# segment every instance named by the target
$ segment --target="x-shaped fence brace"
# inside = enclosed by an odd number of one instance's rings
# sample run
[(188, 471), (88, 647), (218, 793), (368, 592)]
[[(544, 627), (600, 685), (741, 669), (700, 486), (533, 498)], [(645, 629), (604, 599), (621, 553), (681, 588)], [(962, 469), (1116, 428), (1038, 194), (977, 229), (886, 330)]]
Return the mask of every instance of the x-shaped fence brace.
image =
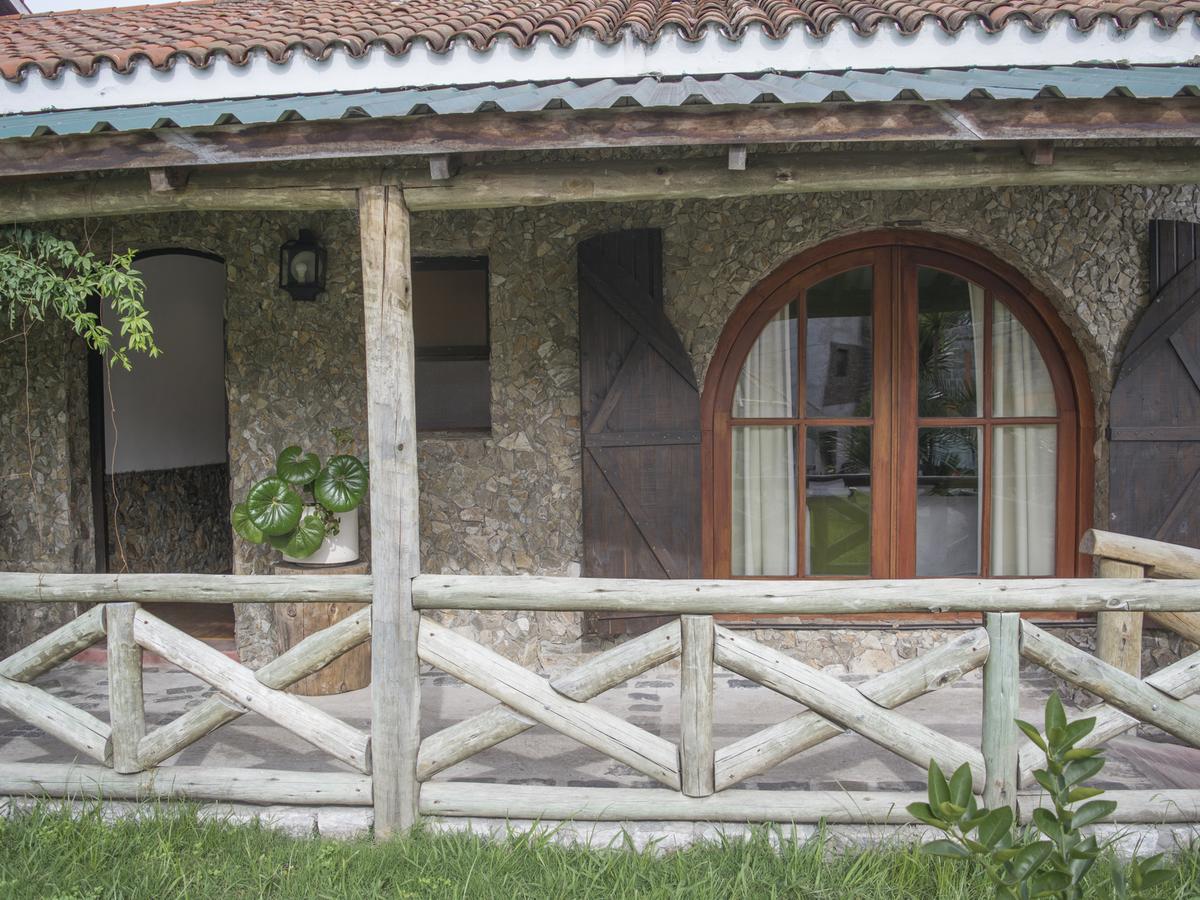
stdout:
[[(1084, 716), (1095, 716), (1097, 721), (1093, 731), (1078, 743), (1082, 747), (1098, 746), (1143, 722), (1150, 723), (1196, 747), (1200, 747), (1200, 708), (1185, 701), (1200, 690), (1200, 651), (1161, 669), (1141, 680), (1073, 646), (1026, 621), (1021, 621), (1021, 655), (1070, 683), (1091, 692), (1106, 701), (1084, 711)], [(1033, 773), (1044, 761), (1042, 752), (1031, 743), (1025, 742), (1018, 755), (1019, 784), (1023, 787), (1033, 784)]]
[[(856, 687), (714, 623), (709, 616), (687, 616), (598, 654), (566, 673), (549, 680), (423, 616), (417, 641), (420, 659), (499, 700), (498, 705), (425, 738), (418, 749), (417, 778), (421, 781), (541, 723), (690, 797), (723, 790), (850, 730), (922, 767), (933, 758), (946, 770), (969, 764), (978, 791), (986, 778), (981, 752), (893, 711), (902, 704), (947, 685), (984, 664), (991, 650), (987, 629), (976, 628)], [(0, 662), (0, 706), (117, 772), (135, 773), (147, 770), (248, 711), (254, 711), (363, 773), (371, 772), (370, 736), (284, 691), (371, 637), (370, 607), (311, 636), (255, 672), (131, 603), (109, 603), (92, 609)], [(677, 745), (588, 702), (604, 692), (678, 656), (684, 669), (681, 733), (684, 741), (711, 741), (712, 667), (716, 664), (805, 705), (805, 711), (711, 752), (709, 780), (688, 771), (689, 761)], [(1144, 721), (1200, 747), (1200, 708), (1186, 700), (1200, 691), (1200, 651), (1141, 680), (1099, 660), (1026, 621), (1020, 621), (1020, 655), (1106, 701), (1086, 711), (1098, 722), (1083, 744), (1097, 746)], [(107, 636), (109, 650), (110, 724), (28, 682)], [(217, 693), (148, 734), (142, 724), (141, 652), (144, 647), (207, 682)], [(1029, 785), (1042, 754), (1026, 741), (1018, 753), (1018, 784)]]
[[(424, 739), (418, 757), (418, 778), (425, 781), (445, 768), (542, 723), (678, 791), (681, 787), (679, 747), (588, 702), (609, 689), (681, 654), (681, 622), (673, 622), (600, 654), (562, 676), (547, 680), (429, 619), (422, 618), (418, 648), (421, 660), (498, 699), (501, 704)], [(969, 763), (978, 787), (983, 783), (982, 753), (892, 711), (897, 706), (946, 685), (983, 664), (989, 651), (986, 630), (977, 628), (855, 688), (764, 645), (717, 626), (712, 661), (810, 707), (806, 711), (718, 750), (715, 755), (715, 787), (726, 788), (850, 729), (923, 767), (933, 758), (949, 768)], [(686, 701), (682, 705), (685, 720), (691, 711)]]
[[(0, 707), (54, 736), (76, 750), (122, 773), (138, 772), (154, 766), (218, 728), (252, 710), (363, 773), (370, 771), (370, 736), (284, 691), (289, 687), (370, 638), (370, 608), (365, 609), (306, 639), (256, 672), (250, 670), (205, 643), (173, 627), (133, 603), (109, 603), (94, 608), (0, 662)], [(146, 648), (212, 686), (218, 693), (170, 722), (145, 734), (142, 713), (141, 649)], [(108, 636), (110, 724), (28, 682)]]

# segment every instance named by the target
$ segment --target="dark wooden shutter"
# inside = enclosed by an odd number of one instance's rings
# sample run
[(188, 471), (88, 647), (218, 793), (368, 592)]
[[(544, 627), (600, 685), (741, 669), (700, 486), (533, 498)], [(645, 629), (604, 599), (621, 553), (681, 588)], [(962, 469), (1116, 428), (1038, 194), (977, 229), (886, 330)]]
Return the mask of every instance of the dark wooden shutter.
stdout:
[[(700, 575), (700, 426), (699, 395), (691, 361), (662, 307), (661, 231), (648, 229), (607, 234), (581, 242), (578, 254), (581, 399), (584, 576), (597, 577), (682, 578)], [(604, 636), (643, 630), (663, 620), (639, 615), (603, 614), (587, 618), (588, 631)]]
[(1152, 301), (1134, 327), (1121, 360), (1110, 409), (1110, 528), (1116, 531), (1200, 548), (1200, 224), (1155, 220), (1150, 228), (1150, 276)]

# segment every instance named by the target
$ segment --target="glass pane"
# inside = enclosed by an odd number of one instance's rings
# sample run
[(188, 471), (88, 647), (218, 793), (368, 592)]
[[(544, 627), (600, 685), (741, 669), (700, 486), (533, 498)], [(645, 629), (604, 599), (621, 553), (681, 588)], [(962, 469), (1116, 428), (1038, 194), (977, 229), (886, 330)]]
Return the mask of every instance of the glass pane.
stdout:
[(471, 346), (487, 347), (489, 343), (488, 326), (488, 272), (485, 264), (475, 268), (434, 268), (432, 263), (427, 267), (417, 268), (412, 272), (413, 322), (415, 345), (418, 349)]
[(916, 576), (971, 576), (980, 574), (980, 558), (979, 433), (979, 428), (919, 428), (918, 433), (917, 550)]
[(796, 325), (796, 304), (789, 304), (769, 322), (754, 344), (740, 373), (735, 393), (732, 415), (736, 418), (788, 418), (797, 416), (796, 401), (798, 381), (798, 333)]
[(490, 427), (490, 404), (491, 398), (489, 360), (430, 360), (418, 358), (415, 365), (417, 428), (424, 430), (483, 429)]
[(806, 416), (832, 418), (871, 416), (872, 382), (872, 338), (873, 270), (870, 266), (853, 269), (832, 277), (809, 289), (806, 298)]
[(869, 575), (871, 542), (870, 500), (871, 429), (867, 427), (810, 428), (806, 432), (806, 494), (807, 516), (806, 541), (806, 573), (813, 575)]
[(992, 576), (1022, 576), (1053, 575), (1055, 570), (1056, 475), (1057, 427), (1052, 425), (996, 427), (993, 437), (993, 457), (990, 566)]
[(982, 412), (977, 386), (982, 384), (985, 294), (982, 288), (958, 276), (922, 266), (918, 271), (918, 338), (919, 364), (918, 401), (919, 415), (925, 417), (980, 416)]
[(1055, 416), (1057, 412), (1052, 383), (1045, 363), (1033, 340), (1023, 326), (1002, 303), (996, 302), (994, 306), (993, 335), (993, 410), (994, 416)]
[(795, 449), (795, 428), (784, 427), (736, 427), (732, 429), (733, 505), (731, 571), (734, 576), (774, 575), (789, 576), (797, 574), (796, 506), (797, 496)]

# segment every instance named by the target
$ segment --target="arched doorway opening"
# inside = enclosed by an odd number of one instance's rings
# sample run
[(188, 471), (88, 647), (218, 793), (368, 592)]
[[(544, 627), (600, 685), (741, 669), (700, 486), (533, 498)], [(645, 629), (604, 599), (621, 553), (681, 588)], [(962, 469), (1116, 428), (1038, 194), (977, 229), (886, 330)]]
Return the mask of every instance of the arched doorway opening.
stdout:
[(744, 298), (727, 323), (710, 367), (702, 401), (705, 570), (712, 577), (807, 578), (1009, 577), (1084, 575), (1077, 545), (1082, 531), (1091, 525), (1093, 405), (1081, 354), (1045, 298), (1012, 267), (967, 242), (939, 235), (891, 229), (837, 239), (800, 254), (769, 275)]

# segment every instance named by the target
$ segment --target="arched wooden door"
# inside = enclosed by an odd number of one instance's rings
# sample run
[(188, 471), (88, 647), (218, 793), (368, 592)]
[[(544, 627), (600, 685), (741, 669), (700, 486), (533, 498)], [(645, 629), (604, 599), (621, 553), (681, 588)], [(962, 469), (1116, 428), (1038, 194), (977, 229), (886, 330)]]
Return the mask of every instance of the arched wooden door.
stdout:
[(1150, 303), (1134, 327), (1122, 358), (1110, 405), (1110, 527), (1113, 531), (1200, 548), (1200, 224), (1156, 220), (1150, 226)]
[(1091, 399), (1081, 355), (1049, 305), (1019, 273), (980, 249), (957, 239), (904, 230), (883, 230), (832, 241), (801, 254), (771, 274), (743, 300), (724, 330), (704, 385), (705, 572), (713, 577), (828, 578), (1068, 576), (1083, 571), (1077, 547), (1081, 531), (1091, 525)]

